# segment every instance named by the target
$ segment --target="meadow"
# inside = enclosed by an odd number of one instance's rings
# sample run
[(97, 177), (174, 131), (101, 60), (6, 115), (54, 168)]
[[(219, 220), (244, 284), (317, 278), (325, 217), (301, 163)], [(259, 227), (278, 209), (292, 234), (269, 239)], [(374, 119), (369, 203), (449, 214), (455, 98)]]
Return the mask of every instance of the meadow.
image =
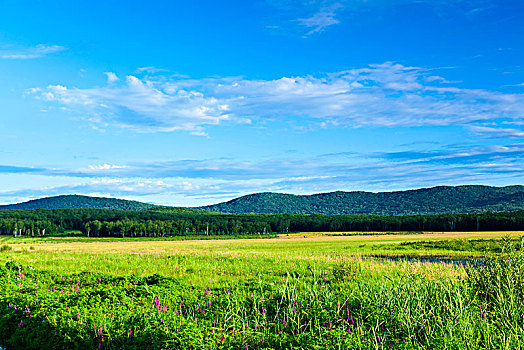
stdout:
[[(346, 233), (301, 233), (254, 239), (239, 238), (214, 240), (140, 239), (54, 237), (6, 237), (0, 240), (0, 345), (8, 349), (273, 349), (516, 349), (524, 339), (524, 253), (522, 249), (522, 232), (444, 233)], [(470, 264), (430, 263), (415, 258), (452, 258), (469, 259)]]

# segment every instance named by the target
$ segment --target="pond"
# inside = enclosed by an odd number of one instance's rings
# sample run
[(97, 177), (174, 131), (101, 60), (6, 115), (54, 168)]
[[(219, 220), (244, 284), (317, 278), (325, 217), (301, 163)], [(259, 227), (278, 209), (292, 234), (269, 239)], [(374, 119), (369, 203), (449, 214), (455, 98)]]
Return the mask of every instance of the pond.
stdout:
[(470, 257), (460, 258), (438, 257), (432, 257), (402, 256), (372, 255), (374, 256), (367, 256), (370, 258), (379, 260), (398, 261), (416, 262), (429, 263), (435, 263), (450, 264), (459, 265), (464, 267), (468, 265), (483, 265), (484, 263), (483, 258), (476, 258)]

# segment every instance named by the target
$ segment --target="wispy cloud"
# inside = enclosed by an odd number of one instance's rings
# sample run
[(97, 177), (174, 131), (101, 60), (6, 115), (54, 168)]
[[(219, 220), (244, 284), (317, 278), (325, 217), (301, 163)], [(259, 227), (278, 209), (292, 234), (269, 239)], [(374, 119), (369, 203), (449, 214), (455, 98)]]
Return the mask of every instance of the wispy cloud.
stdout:
[(0, 173), (4, 173), (15, 174), (20, 173), (35, 174), (48, 171), (44, 168), (26, 167), (20, 166), (4, 165), (0, 165)]
[(5, 59), (30, 59), (39, 58), (51, 54), (59, 52), (66, 50), (66, 48), (62, 46), (56, 45), (48, 45), (40, 44), (34, 47), (18, 48), (8, 48), (0, 49), (0, 58)]
[(119, 80), (118, 76), (115, 73), (111, 72), (104, 72), (107, 78), (107, 82), (110, 83), (111, 83), (115, 82)]
[(273, 16), (270, 24), (266, 24), (266, 28), (280, 33), (297, 34), (307, 37), (324, 32), (328, 28), (341, 23), (360, 23), (360, 17), (370, 18), (370, 16), (380, 19), (383, 13), (394, 12), (390, 9), (397, 7), (403, 7), (399, 10), (404, 11), (406, 6), (414, 5), (419, 6), (426, 6), (428, 10), (433, 10), (437, 16), (443, 16), (447, 13), (447, 9), (454, 9), (459, 5), (464, 16), (475, 16), (481, 12), (491, 0), (484, 1), (446, 0), (396, 0), (392, 1), (384, 0), (266, 0), (267, 4), (276, 10), (277, 14)]
[(93, 170), (102, 170), (119, 169), (123, 169), (128, 167), (126, 166), (117, 165), (111, 164), (102, 164), (100, 165), (88, 165), (88, 169)]
[(524, 143), (513, 143), (515, 144), (459, 147), (444, 149), (430, 150), (377, 153), (371, 154), (370, 157), (391, 161), (396, 163), (401, 162), (408, 164), (429, 164), (434, 166), (451, 165), (470, 165), (491, 163), (496, 162), (504, 164), (513, 164), (518, 165), (522, 162), (522, 158), (524, 154)]
[(273, 80), (252, 80), (235, 77), (211, 78), (196, 80), (177, 76), (157, 78), (153, 75), (143, 78), (130, 75), (123, 81), (113, 81), (105, 87), (81, 88), (71, 88), (60, 85), (29, 89), (29, 93), (48, 103), (55, 103), (85, 115), (92, 123), (127, 128), (140, 132), (187, 130), (196, 134), (206, 134), (205, 126), (226, 123), (254, 123), (275, 120), (306, 125), (311, 128), (327, 127), (398, 126), (426, 126), (471, 125), (481, 122), (500, 120), (519, 122), (524, 120), (524, 94), (461, 88), (436, 75), (434, 70), (407, 66), (387, 62), (362, 68), (313, 76), (284, 77)]
[(137, 73), (147, 73), (152, 74), (161, 73), (165, 73), (169, 72), (169, 70), (155, 67), (151, 66), (146, 66), (148, 67), (141, 67), (136, 70)]
[(259, 160), (199, 159), (148, 162), (131, 162), (124, 164), (108, 164), (90, 165), (76, 169), (47, 169), (4, 165), (0, 167), (0, 174), (10, 174), (70, 178), (72, 185), (0, 192), (0, 198), (20, 198), (24, 196), (41, 196), (67, 193), (92, 194), (150, 200), (159, 196), (171, 198), (178, 196), (178, 202), (171, 204), (187, 205), (187, 202), (206, 204), (220, 198), (230, 198), (249, 193), (264, 191), (273, 191), (297, 193), (309, 193), (339, 190), (390, 190), (432, 186), (445, 184), (492, 183), (518, 184), (524, 182), (524, 143), (502, 143), (497, 145), (472, 146), (468, 144), (445, 146), (438, 146), (434, 149), (417, 149), (399, 152), (381, 152), (353, 154), (349, 157), (346, 153), (324, 155), (308, 157), (287, 157)]
[(482, 136), (493, 138), (524, 138), (524, 130), (510, 128), (488, 127), (482, 126), (471, 126), (471, 129), (476, 133)]
[(0, 192), (0, 198), (21, 198), (25, 199), (66, 194), (78, 194), (100, 196), (117, 197), (124, 198), (131, 196), (135, 198), (145, 196), (177, 191), (184, 190), (184, 184), (176, 185), (168, 184), (159, 180), (144, 180), (142, 181), (105, 178), (69, 185), (44, 187), (42, 188), (32, 188), (10, 191)]
[(340, 23), (340, 22), (336, 17), (336, 10), (343, 8), (342, 3), (336, 3), (328, 7), (322, 7), (315, 13), (311, 16), (306, 18), (302, 18), (295, 20), (301, 25), (311, 29), (306, 33), (305, 37), (306, 36), (321, 32), (330, 26)]
[(265, 0), (269, 5), (275, 9), (275, 16), (270, 23), (265, 26), (269, 29), (276, 32), (297, 34), (306, 37), (323, 32), (329, 27), (340, 23), (339, 13), (344, 11), (347, 6), (347, 0), (321, 0), (293, 1)]

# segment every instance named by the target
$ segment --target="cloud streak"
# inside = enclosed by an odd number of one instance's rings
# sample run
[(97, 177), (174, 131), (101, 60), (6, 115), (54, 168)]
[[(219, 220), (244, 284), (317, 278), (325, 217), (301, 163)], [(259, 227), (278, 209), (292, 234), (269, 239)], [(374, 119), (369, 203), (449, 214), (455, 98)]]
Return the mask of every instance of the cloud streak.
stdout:
[(480, 183), (487, 184), (516, 184), (524, 181), (524, 143), (511, 143), (470, 147), (470, 145), (455, 145), (428, 150), (419, 150), (362, 154), (353, 154), (349, 158), (346, 153), (323, 155), (306, 158), (276, 158), (267, 160), (249, 161), (217, 159), (201, 160), (180, 160), (157, 162), (133, 162), (125, 164), (93, 164), (77, 169), (52, 169), (10, 166), (0, 166), (0, 174), (23, 174), (54, 177), (60, 176), (79, 180), (72, 185), (0, 192), (2, 198), (26, 198), (71, 193), (132, 198), (151, 201), (153, 197), (178, 198), (176, 203), (169, 204), (186, 205), (190, 203), (205, 204), (254, 192), (269, 191), (300, 193), (311, 193), (338, 190), (394, 190), (441, 185), (450, 185)]
[(0, 49), (0, 58), (5, 59), (33, 59), (42, 57), (47, 55), (52, 54), (66, 50), (66, 48), (62, 46), (56, 45), (50, 45), (40, 44), (33, 47), (20, 48), (16, 49)]
[(128, 128), (140, 132), (150, 132), (184, 130), (197, 134), (206, 134), (205, 126), (229, 123), (240, 123), (253, 124), (277, 120), (290, 123), (305, 124), (312, 128), (377, 126), (394, 127), (468, 125), (489, 121), (503, 120), (513, 122), (523, 122), (524, 94), (461, 88), (453, 85), (444, 78), (438, 79), (433, 70), (387, 62), (362, 68), (314, 76), (283, 77), (273, 80), (253, 80), (235, 77), (211, 78), (197, 80), (179, 77), (129, 76), (122, 83), (111, 78), (107, 87), (71, 88), (60, 85), (29, 89), (29, 93), (47, 103), (54, 103), (85, 115), (87, 120), (98, 125)]
[(524, 131), (519, 129), (511, 128), (506, 128), (478, 126), (471, 126), (472, 130), (479, 135), (488, 137), (489, 138), (524, 138)]
[(305, 39), (315, 34), (323, 33), (328, 28), (341, 23), (351, 24), (360, 22), (359, 17), (372, 17), (380, 18), (394, 7), (403, 7), (399, 10), (404, 11), (406, 6), (424, 6), (441, 16), (445, 15), (449, 10), (460, 6), (462, 14), (467, 17), (474, 16), (482, 10), (479, 6), (486, 6), (491, 1), (472, 2), (461, 0), (398, 0), (392, 1), (380, 0), (266, 0), (269, 6), (273, 7), (277, 13), (272, 19), (272, 24), (266, 25), (267, 29), (288, 33), (300, 32)]
[(336, 11), (343, 7), (341, 3), (336, 3), (328, 7), (323, 7), (317, 12), (310, 17), (297, 19), (296, 21), (301, 25), (311, 29), (307, 32), (305, 36), (309, 36), (316, 33), (320, 33), (330, 26), (340, 23), (340, 22), (336, 17)]

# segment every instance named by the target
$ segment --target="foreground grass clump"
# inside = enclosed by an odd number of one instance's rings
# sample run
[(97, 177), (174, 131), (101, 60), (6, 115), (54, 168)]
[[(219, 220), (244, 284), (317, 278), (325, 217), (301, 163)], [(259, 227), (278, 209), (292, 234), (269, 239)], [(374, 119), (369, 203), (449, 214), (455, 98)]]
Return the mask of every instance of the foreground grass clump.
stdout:
[[(499, 257), (492, 257), (486, 260), (484, 266), (470, 267), (467, 268), (467, 278), (466, 280), (471, 292), (480, 303), (479, 307), (483, 316), (487, 312), (495, 319), (495, 323), (499, 329), (504, 331), (506, 337), (513, 340), (517, 343), (524, 340), (523, 336), (524, 322), (524, 237), (519, 244), (506, 238), (503, 248), (503, 254)], [(489, 338), (490, 334), (484, 335)]]
[[(248, 253), (207, 250), (223, 243), (169, 243), (178, 254), (166, 248), (150, 255), (132, 254), (138, 245), (132, 245), (129, 252), (116, 250), (107, 261), (110, 248), (106, 245), (91, 253), (82, 248), (57, 254), (38, 249), (30, 252), (12, 251), (7, 253), (10, 260), (0, 266), (0, 343), (9, 349), (171, 349), (391, 349), (436, 349), (518, 348), (524, 336), (522, 273), (524, 253), (509, 240), (502, 256), (487, 261), (485, 265), (469, 269), (445, 264), (357, 260), (324, 252), (314, 255), (305, 247), (288, 257), (283, 250), (265, 251), (251, 247)], [(102, 272), (104, 263), (108, 267), (127, 264), (129, 273)], [(74, 271), (81, 259), (91, 262), (94, 267), (89, 271)], [(144, 275), (152, 267), (161, 265), (164, 275)], [(29, 266), (34, 257), (45, 258), (35, 270)], [(287, 242), (273, 242), (273, 246), (282, 248)], [(231, 250), (235, 243), (226, 243)], [(205, 247), (199, 250), (192, 244)]]
[[(87, 273), (65, 276), (25, 268), (14, 263), (8, 263), (2, 271), (2, 283), (9, 293), (0, 299), (4, 314), (0, 323), (1, 341), (11, 348), (41, 348), (44, 343), (47, 349), (55, 344), (60, 348), (170, 348), (287, 348), (364, 347), (389, 346), (408, 347), (414, 345), (433, 346), (444, 338), (454, 339), (458, 335), (454, 321), (460, 314), (456, 313), (465, 297), (458, 288), (415, 277), (405, 283), (368, 279), (366, 284), (360, 283), (358, 269), (343, 267), (333, 273), (312, 270), (308, 275), (287, 274), (283, 279), (265, 280), (251, 280), (224, 288), (195, 289), (172, 278), (166, 278), (156, 275), (144, 278), (130, 276), (121, 278)], [(461, 326), (469, 325), (471, 315), (459, 318)], [(443, 311), (445, 305), (450, 311)]]

